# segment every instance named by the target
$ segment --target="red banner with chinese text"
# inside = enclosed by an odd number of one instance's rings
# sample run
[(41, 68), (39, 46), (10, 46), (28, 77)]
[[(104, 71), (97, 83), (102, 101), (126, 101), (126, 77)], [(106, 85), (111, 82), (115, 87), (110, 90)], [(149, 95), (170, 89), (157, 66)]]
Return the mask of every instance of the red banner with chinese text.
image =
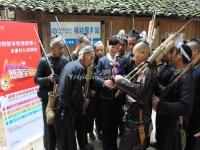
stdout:
[(34, 81), (33, 83), (35, 73), (40, 56), (41, 56), (40, 51), (40, 46), (36, 35), (34, 29), (34, 25), (37, 29), (37, 25), (33, 23), (26, 23), (14, 22), (0, 21), (0, 96), (18, 91), (29, 88), (35, 86)]

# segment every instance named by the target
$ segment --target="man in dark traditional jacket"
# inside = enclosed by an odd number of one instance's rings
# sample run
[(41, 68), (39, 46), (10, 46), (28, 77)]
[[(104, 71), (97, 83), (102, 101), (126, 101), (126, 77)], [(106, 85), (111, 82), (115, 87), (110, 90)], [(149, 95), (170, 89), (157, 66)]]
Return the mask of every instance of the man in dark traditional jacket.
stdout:
[[(171, 66), (169, 60), (170, 56), (169, 54), (171, 53), (167, 52), (169, 53), (165, 54), (161, 60), (161, 63), (158, 63), (157, 66), (158, 75), (157, 78), (158, 83), (156, 88), (155, 95), (158, 96), (161, 94), (163, 87), (165, 87), (173, 80), (174, 76), (174, 68)], [(157, 147), (157, 143), (156, 141), (151, 143), (150, 142), (150, 146), (157, 148), (155, 147)], [(155, 122), (155, 127), (157, 127), (157, 122), (156, 124), (157, 118)]]
[[(75, 126), (74, 122), (77, 117), (76, 115), (81, 113), (83, 110), (83, 104), (85, 99), (84, 96), (84, 87), (83, 89), (84, 83), (84, 75), (86, 72), (87, 67), (91, 66), (93, 62), (94, 56), (93, 48), (90, 46), (84, 46), (79, 53), (79, 59), (76, 61), (71, 62), (66, 65), (61, 74), (61, 76), (58, 87), (59, 104), (61, 108), (56, 119), (56, 128), (58, 135), (58, 149), (61, 150), (77, 150), (75, 135)], [(86, 146), (87, 143), (83, 143), (87, 141), (82, 141), (81, 140), (82, 144), (78, 144), (81, 146)], [(81, 147), (81, 149), (85, 149), (85, 147)], [(76, 135), (79, 136), (83, 136), (81, 135)]]
[[(194, 68), (193, 75), (195, 80), (196, 86), (195, 94), (194, 99), (193, 109), (188, 126), (187, 137), (187, 141), (186, 150), (199, 150), (200, 148), (200, 137), (196, 136), (198, 135), (195, 136), (195, 134), (200, 133), (200, 121), (199, 117), (200, 111), (200, 92), (200, 64), (199, 64)], [(200, 50), (200, 40), (194, 39), (192, 41), (188, 43), (188, 44), (192, 51), (192, 59), (194, 59), (198, 54), (199, 56)]]
[(128, 44), (127, 42), (128, 46), (128, 50), (126, 54), (125, 56), (124, 54), (125, 62), (124, 60), (125, 66), (124, 66), (125, 68), (125, 74), (127, 74), (136, 66), (134, 60), (134, 53), (133, 49), (134, 47), (137, 43), (139, 39), (140, 38), (139, 33), (134, 30), (132, 30), (128, 32)]
[[(150, 134), (150, 130), (149, 127), (151, 123), (151, 114), (152, 110), (151, 103), (153, 93), (156, 82), (156, 74), (157, 76), (156, 66), (153, 65), (145, 69), (145, 71), (140, 74), (132, 82), (126, 79), (121, 76), (116, 76), (115, 78), (115, 82), (118, 88), (123, 91), (127, 93), (126, 98), (126, 103), (124, 107), (124, 110), (126, 115), (124, 119), (126, 120), (124, 133), (120, 142), (120, 145), (119, 150), (142, 150), (147, 148), (148, 146), (147, 145)], [(150, 54), (150, 50), (147, 44), (141, 42), (137, 44), (136, 44), (134, 48), (135, 54), (135, 62), (137, 65), (141, 63), (146, 60), (149, 56)], [(139, 131), (139, 126), (143, 126), (143, 133), (144, 135)]]
[[(119, 30), (121, 31), (118, 33), (119, 39), (119, 50), (117, 54), (117, 57), (119, 57), (123, 59), (123, 62), (124, 70), (126, 70), (128, 62), (128, 61), (132, 61), (128, 59), (130, 58), (127, 58), (127, 55), (124, 54), (126, 53), (128, 46), (128, 40), (125, 34), (124, 32), (124, 34), (120, 34), (123, 30)], [(122, 136), (124, 128), (124, 123), (122, 119), (124, 115), (124, 113), (122, 107), (121, 107), (119, 111), (120, 111), (120, 116), (119, 114), (118, 118), (119, 134), (117, 135)], [(123, 106), (125, 102), (125, 94), (123, 93), (124, 94), (120, 94), (118, 98), (119, 105)]]
[[(87, 146), (86, 145), (89, 147), (91, 147), (88, 143), (87, 134), (87, 130), (86, 132), (87, 127), (87, 123), (88, 125), (91, 121), (88, 115), (86, 114), (83, 115), (82, 113), (77, 113), (75, 119), (75, 130), (77, 135), (77, 139), (80, 149), (85, 149), (83, 148)], [(74, 51), (72, 52), (71, 57), (73, 61), (76, 61), (78, 59), (80, 50), (87, 45), (91, 45), (91, 44), (87, 36), (83, 34), (79, 34), (77, 40), (77, 45)], [(70, 57), (68, 55), (67, 59), (68, 63), (70, 61)]]
[(123, 61), (120, 57), (116, 57), (116, 53), (118, 52), (119, 46), (119, 39), (117, 35), (113, 35), (109, 40), (109, 44), (108, 51), (107, 55), (99, 59), (98, 63), (96, 67), (96, 83), (99, 87), (100, 107), (102, 126), (102, 132), (103, 138), (102, 136), (103, 144), (103, 149), (106, 150), (117, 150), (117, 143), (118, 125), (118, 121), (119, 111), (120, 107), (115, 96), (116, 91), (114, 82), (112, 81), (112, 77), (118, 74), (122, 74), (124, 73), (123, 68)]
[[(194, 80), (192, 76), (192, 72), (191, 70), (188, 72), (172, 87), (163, 91), (159, 98), (155, 96), (153, 98), (153, 108), (156, 110), (157, 114), (157, 123), (156, 121), (157, 129), (156, 133), (157, 141), (157, 149), (160, 150), (178, 150), (182, 149), (184, 143), (185, 137), (180, 135), (184, 135), (183, 129), (183, 125), (187, 126), (187, 121), (192, 110), (193, 102), (193, 98), (195, 90), (195, 84)], [(174, 78), (182, 71), (180, 70), (184, 70), (187, 65), (190, 61), (192, 54), (191, 50), (187, 45), (183, 44), (177, 48), (175, 48), (171, 50), (170, 58), (170, 62), (172, 66), (176, 69), (174, 74)], [(180, 122), (180, 120), (184, 120), (184, 123)]]
[(44, 126), (44, 145), (46, 149), (47, 150), (55, 150), (56, 142), (56, 137), (55, 130), (53, 126), (54, 125), (47, 125), (46, 116), (46, 114), (45, 113), (48, 101), (48, 92), (53, 90), (54, 81), (56, 81), (64, 67), (67, 62), (65, 57), (62, 56), (62, 49), (64, 46), (64, 44), (61, 36), (56, 36), (58, 37), (53, 37), (50, 44), (51, 50), (51, 54), (50, 54), (47, 56), (53, 68), (55, 74), (52, 74), (49, 67), (47, 62), (44, 57), (40, 60), (35, 76), (34, 80), (37, 85), (38, 83), (39, 87), (38, 95), (41, 99), (42, 103), (42, 107)]

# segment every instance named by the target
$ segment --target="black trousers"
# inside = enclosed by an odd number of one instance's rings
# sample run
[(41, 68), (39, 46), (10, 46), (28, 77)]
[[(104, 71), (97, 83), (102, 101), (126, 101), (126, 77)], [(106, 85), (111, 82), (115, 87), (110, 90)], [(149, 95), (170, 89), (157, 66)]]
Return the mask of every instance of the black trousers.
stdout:
[(42, 109), (43, 115), (44, 131), (43, 140), (44, 142), (44, 146), (46, 150), (55, 150), (56, 144), (57, 143), (57, 139), (55, 129), (53, 125), (54, 124), (48, 125), (47, 126), (46, 117), (46, 113), (45, 113), (47, 105), (47, 101), (43, 100), (42, 101)]
[(80, 150), (84, 150), (87, 144), (88, 144), (87, 133), (86, 125), (86, 121), (88, 121), (88, 117), (87, 114), (82, 114), (82, 112), (81, 112), (75, 115), (75, 131), (77, 136), (77, 140), (79, 145)]
[(118, 124), (120, 135), (120, 136), (123, 135), (124, 128), (124, 124), (126, 124), (122, 121), (124, 114), (124, 110), (123, 112), (122, 106), (125, 104), (126, 94), (122, 94), (118, 96), (120, 97), (116, 98), (118, 99), (119, 106), (121, 106), (119, 109)]
[(58, 150), (77, 150), (77, 148), (75, 134), (74, 117), (75, 119), (74, 115), (66, 113), (63, 113), (63, 109), (59, 109), (59, 110), (56, 114), (56, 116), (55, 123), (54, 123), (57, 135), (58, 146)]
[(119, 108), (121, 107), (117, 101), (117, 99), (113, 100), (101, 99), (100, 97), (100, 104), (102, 127), (102, 133), (103, 149), (106, 150), (117, 150), (117, 140), (118, 128), (118, 124)]
[(100, 97), (96, 96), (92, 98), (91, 97), (90, 102), (87, 109), (87, 114), (89, 118), (87, 125), (88, 129), (86, 130), (90, 133), (93, 132), (94, 122), (95, 120), (97, 130), (100, 131), (102, 130), (101, 119), (100, 105), (99, 98)]
[(180, 132), (177, 126), (175, 125), (167, 125), (167, 122), (166, 125), (161, 124), (163, 125), (161, 125), (158, 121), (157, 123), (156, 130), (157, 147), (158, 150), (181, 150), (181, 141)]

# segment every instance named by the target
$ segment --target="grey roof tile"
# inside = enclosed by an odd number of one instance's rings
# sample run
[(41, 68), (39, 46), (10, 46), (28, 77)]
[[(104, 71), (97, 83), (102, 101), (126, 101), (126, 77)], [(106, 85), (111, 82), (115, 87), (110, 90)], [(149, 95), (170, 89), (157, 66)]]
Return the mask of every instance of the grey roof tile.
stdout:
[(35, 11), (37, 10), (41, 11), (54, 12), (60, 12), (80, 14), (87, 13), (103, 14), (110, 15), (108, 14), (119, 15), (129, 15), (133, 14), (147, 16), (152, 15), (153, 10), (156, 10), (157, 14), (163, 16), (189, 17), (200, 17), (200, 0), (0, 0), (0, 7), (18, 8), (18, 9)]

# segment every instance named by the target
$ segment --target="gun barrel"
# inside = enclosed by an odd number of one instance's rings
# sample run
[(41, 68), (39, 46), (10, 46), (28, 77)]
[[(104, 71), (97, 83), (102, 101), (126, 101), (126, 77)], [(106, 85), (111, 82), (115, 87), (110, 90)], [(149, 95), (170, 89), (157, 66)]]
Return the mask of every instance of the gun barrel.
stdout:
[(196, 56), (194, 60), (193, 58), (193, 61), (187, 65), (187, 67), (173, 80), (168, 86), (170, 87), (174, 85), (180, 80), (182, 76), (186, 73), (192, 68), (196, 65), (200, 63), (200, 54)]
[(41, 41), (39, 37), (39, 35), (34, 25), (34, 30), (37, 36), (39, 42), (42, 49), (42, 51), (46, 60), (48, 65), (50, 69), (52, 74), (54, 74), (54, 71), (47, 56), (46, 52)]
[(69, 57), (72, 62), (74, 60), (72, 59), (70, 51), (68, 46), (64, 39), (64, 37), (62, 33), (61, 27), (58, 20), (57, 16), (55, 16), (56, 22), (60, 31), (60, 33), (62, 37), (63, 41), (65, 44)]
[[(141, 66), (136, 70), (138, 71), (133, 70), (125, 77), (128, 77), (130, 81), (136, 78), (140, 73), (142, 71), (151, 64), (160, 60), (170, 49), (171, 48), (174, 41), (177, 36), (178, 35), (183, 31), (188, 24), (190, 24), (193, 19), (190, 19), (186, 24), (179, 29), (176, 33), (169, 36), (161, 45), (156, 48), (156, 50), (154, 50), (153, 54), (149, 57), (147, 61), (142, 63)], [(122, 93), (119, 89), (118, 91), (115, 95), (115, 97), (119, 96), (120, 93)], [(133, 74), (133, 75), (131, 78), (130, 75)]]
[(183, 31), (188, 24), (190, 24), (193, 19), (190, 19), (187, 23), (178, 30), (178, 32), (176, 32), (176, 33), (169, 36), (161, 45), (157, 47), (155, 51), (153, 53), (148, 60), (148, 61), (150, 64), (154, 62), (152, 61), (156, 61), (155, 60), (160, 54), (160, 52), (161, 54), (169, 42), (170, 43), (172, 41), (174, 41), (177, 36)]

